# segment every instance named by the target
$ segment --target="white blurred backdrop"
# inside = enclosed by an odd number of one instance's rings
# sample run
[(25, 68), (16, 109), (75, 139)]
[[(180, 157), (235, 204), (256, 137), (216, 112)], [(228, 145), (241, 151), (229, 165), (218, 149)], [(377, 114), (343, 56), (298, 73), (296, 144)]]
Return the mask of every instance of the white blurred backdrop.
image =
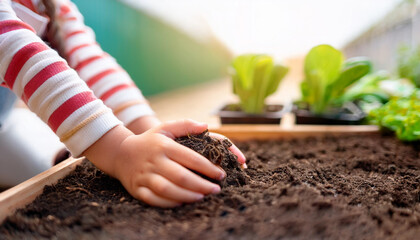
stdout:
[(162, 19), (201, 41), (216, 38), (230, 51), (235, 55), (248, 52), (269, 53), (279, 60), (299, 55), (303, 55), (312, 47), (318, 44), (327, 43), (340, 48), (366, 30), (401, 2), (402, 0), (273, 0), (129, 0), (121, 0), (134, 7), (139, 8)]

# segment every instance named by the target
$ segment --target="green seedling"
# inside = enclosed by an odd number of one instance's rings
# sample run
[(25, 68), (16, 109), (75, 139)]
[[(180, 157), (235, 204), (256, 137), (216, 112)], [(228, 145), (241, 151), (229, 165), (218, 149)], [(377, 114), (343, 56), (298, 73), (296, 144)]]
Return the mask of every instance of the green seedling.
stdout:
[(276, 91), (281, 81), (288, 72), (288, 68), (282, 65), (275, 64), (271, 56), (266, 55), (249, 54), (236, 57), (233, 62), (229, 71), (232, 78), (233, 86), (233, 92), (240, 98), (240, 107), (244, 112), (252, 114), (259, 114), (264, 112), (265, 103), (265, 99)]
[(305, 59), (304, 72), (305, 78), (301, 85), (302, 101), (308, 103), (312, 112), (316, 114), (322, 114), (326, 112), (328, 108), (332, 106), (334, 102), (342, 96), (347, 88), (365, 75), (371, 71), (371, 62), (364, 58), (355, 58), (345, 61), (342, 52), (328, 45), (320, 45), (311, 49)]

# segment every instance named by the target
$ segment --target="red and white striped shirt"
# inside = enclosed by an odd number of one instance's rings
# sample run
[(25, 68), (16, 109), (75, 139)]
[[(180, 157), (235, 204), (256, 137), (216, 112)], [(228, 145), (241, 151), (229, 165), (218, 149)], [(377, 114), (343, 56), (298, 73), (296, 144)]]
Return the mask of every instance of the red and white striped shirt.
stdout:
[[(66, 145), (75, 157), (79, 155), (108, 131), (122, 122), (128, 124), (139, 117), (153, 114), (153, 113), (140, 91), (135, 85), (129, 76), (117, 63), (114, 59), (103, 51), (95, 41), (95, 37), (92, 30), (84, 25), (83, 18), (74, 4), (67, 0), (60, 0), (57, 9), (60, 27), (60, 31), (64, 44), (66, 60), (60, 57), (56, 51), (48, 47), (36, 34), (33, 28), (18, 17), (12, 7), (10, 0), (0, 0), (0, 82), (8, 87), (28, 105), (43, 121), (47, 123)], [(14, 0), (15, 3), (37, 13), (39, 0)]]

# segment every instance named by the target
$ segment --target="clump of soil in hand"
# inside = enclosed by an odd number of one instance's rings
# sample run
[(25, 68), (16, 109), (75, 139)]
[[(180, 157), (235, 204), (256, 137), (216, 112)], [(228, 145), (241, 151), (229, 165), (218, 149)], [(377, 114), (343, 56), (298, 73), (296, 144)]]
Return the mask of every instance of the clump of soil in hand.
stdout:
[(231, 185), (224, 187), (220, 193), (208, 195), (201, 201), (171, 209), (162, 209), (149, 206), (131, 197), (119, 182), (96, 168), (86, 160), (71, 173), (56, 184), (45, 187), (43, 193), (27, 206), (6, 219), (0, 226), (0, 239), (200, 239), (382, 239), (417, 239), (420, 234), (420, 143), (405, 144), (392, 137), (376, 135), (348, 135), (284, 140), (251, 141), (235, 143), (246, 155), (248, 168), (244, 171), (250, 178), (247, 184), (242, 186)]
[[(237, 160), (237, 156), (232, 153), (229, 149), (233, 144), (227, 139), (222, 140), (214, 138), (210, 136), (208, 130), (207, 130), (202, 133), (197, 135), (190, 135), (182, 137), (176, 138), (175, 141), (199, 153), (205, 157), (214, 164), (224, 169), (227, 174), (226, 178), (218, 184), (222, 187), (231, 186), (241, 186), (246, 184), (249, 177), (246, 174), (241, 168)], [(199, 175), (214, 182), (216, 181), (208, 178), (200, 173)]]

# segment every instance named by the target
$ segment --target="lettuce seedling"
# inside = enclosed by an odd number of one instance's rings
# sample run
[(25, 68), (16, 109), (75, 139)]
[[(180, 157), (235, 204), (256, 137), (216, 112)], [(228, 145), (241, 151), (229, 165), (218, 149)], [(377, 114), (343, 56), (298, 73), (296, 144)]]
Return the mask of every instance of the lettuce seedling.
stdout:
[(405, 141), (414, 141), (420, 139), (420, 91), (416, 90), (411, 96), (407, 97), (394, 98), (380, 108), (372, 110), (369, 115), (371, 123), (376, 124), (380, 126), (394, 131), (399, 139)]
[(282, 65), (274, 64), (273, 58), (267, 55), (247, 54), (236, 57), (233, 62), (229, 71), (233, 82), (233, 92), (239, 97), (241, 109), (245, 112), (252, 114), (258, 114), (264, 112), (265, 103), (265, 99), (276, 91), (281, 81), (288, 72), (288, 68)]
[(301, 85), (302, 100), (309, 104), (311, 111), (316, 114), (322, 114), (326, 112), (327, 108), (331, 106), (336, 99), (340, 98), (345, 91), (347, 87), (355, 82), (371, 71), (371, 62), (363, 58), (355, 58), (345, 61), (342, 52), (328, 45), (320, 45), (311, 49), (305, 59), (305, 63), (304, 68), (305, 78)]

